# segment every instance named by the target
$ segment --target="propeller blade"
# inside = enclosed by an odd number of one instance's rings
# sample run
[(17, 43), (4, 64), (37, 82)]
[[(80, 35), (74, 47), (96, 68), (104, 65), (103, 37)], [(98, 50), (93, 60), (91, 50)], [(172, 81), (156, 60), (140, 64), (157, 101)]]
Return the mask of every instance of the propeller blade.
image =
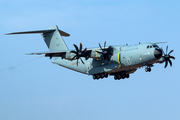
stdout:
[(108, 50), (111, 49), (112, 46), (110, 46), (109, 45)]
[[(168, 64), (168, 61), (171, 67), (172, 67), (172, 61), (170, 60), (171, 57), (173, 59), (175, 60), (175, 57), (174, 56), (170, 56), (171, 53), (175, 50), (172, 50), (167, 54), (168, 51), (168, 44), (166, 48), (166, 55), (163, 50), (162, 50), (163, 51), (163, 56), (162, 57), (163, 57), (163, 62), (165, 62), (165, 67), (164, 68), (166, 68)], [(161, 49), (162, 49), (162, 48)]]
[(104, 54), (103, 53), (103, 52), (95, 51), (98, 53)]
[(80, 48), (79, 50), (81, 53), (82, 49), (82, 45), (80, 41)]
[(165, 55), (163, 48), (161, 46), (161, 49), (164, 55)]
[(163, 68), (166, 68), (168, 64), (167, 59), (165, 62), (165, 67)]
[(76, 52), (75, 50), (69, 51), (71, 52), (75, 54), (77, 54), (70, 60), (74, 60), (76, 57), (77, 61), (77, 67), (78, 65), (78, 60), (81, 59), (81, 61), (84, 65), (85, 64), (81, 58), (82, 57), (87, 57), (86, 61), (88, 59), (88, 55), (86, 53), (87, 48), (85, 48), (82, 52), (82, 47), (83, 47), (81, 42), (80, 41), (80, 45), (79, 49), (78, 49), (77, 45), (73, 44), (74, 48), (75, 46)]
[(77, 55), (76, 55), (70, 60), (74, 60)]
[(85, 53), (87, 49), (86, 47), (82, 52)]
[(102, 54), (102, 56), (103, 60), (102, 65), (104, 65), (106, 61), (106, 58), (104, 54)]
[(110, 52), (109, 54), (112, 55), (114, 54)]
[(72, 50), (72, 51), (69, 52), (73, 53), (78, 54), (76, 51)]
[(89, 56), (87, 56), (86, 55), (85, 60), (88, 60), (89, 58)]
[(169, 58), (168, 60), (169, 61), (171, 68), (172, 66), (172, 62)]
[(106, 61), (106, 59), (104, 59), (102, 65), (104, 65)]
[(171, 50), (168, 55), (169, 55), (175, 50)]
[(173, 56), (168, 57), (171, 58), (175, 60), (175, 57)]
[(110, 63), (110, 59), (108, 55), (106, 55), (107, 59), (108, 59), (108, 63)]
[(99, 42), (99, 46), (102, 51), (101, 52), (99, 51), (95, 51), (100, 54), (101, 54), (101, 57), (103, 60), (102, 64), (103, 66), (106, 61), (106, 58), (110, 64), (110, 59), (109, 55), (113, 55), (113, 53), (111, 51), (112, 46), (109, 46), (106, 50), (106, 40), (104, 43), (104, 47), (103, 50), (100, 44)]
[(81, 58), (80, 58), (82, 63), (85, 64)]
[(73, 45), (75, 48), (77, 52), (79, 52), (78, 48), (74, 43)]
[(168, 46), (167, 44), (166, 51), (166, 55), (168, 50)]
[(106, 60), (106, 55), (105, 54), (101, 55), (103, 56), (103, 60)]
[(104, 50), (106, 45), (106, 40), (104, 43)]
[(77, 67), (78, 65), (78, 58), (77, 60)]
[(101, 49), (102, 51), (102, 48), (99, 42), (99, 46)]

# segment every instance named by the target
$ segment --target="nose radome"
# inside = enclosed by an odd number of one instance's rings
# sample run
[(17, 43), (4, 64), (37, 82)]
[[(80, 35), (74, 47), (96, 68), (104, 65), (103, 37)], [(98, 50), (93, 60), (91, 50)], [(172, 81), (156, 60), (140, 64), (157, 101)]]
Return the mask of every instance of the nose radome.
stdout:
[(162, 50), (161, 49), (157, 49), (157, 47), (154, 51), (154, 55), (156, 59), (160, 59), (162, 56)]

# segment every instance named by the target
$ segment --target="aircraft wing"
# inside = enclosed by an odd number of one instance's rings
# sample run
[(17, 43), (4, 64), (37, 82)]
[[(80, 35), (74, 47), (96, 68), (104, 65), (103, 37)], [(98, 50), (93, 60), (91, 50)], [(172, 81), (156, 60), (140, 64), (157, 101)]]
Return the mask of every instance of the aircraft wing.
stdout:
[[(45, 57), (50, 57), (50, 59), (53, 57), (60, 57), (65, 58), (66, 56), (66, 54), (70, 54), (70, 51), (46, 51), (48, 52), (44, 52), (30, 53), (25, 53), (28, 55), (40, 55), (45, 54)], [(90, 48), (88, 51), (87, 49), (87, 54), (88, 56), (91, 52)], [(72, 57), (73, 57), (73, 56), (72, 55)]]
[(138, 68), (132, 68), (134, 69), (125, 70), (121, 69), (123, 70), (119, 69), (120, 70), (116, 69), (113, 71), (108, 72), (109, 75), (113, 75), (121, 73), (119, 72), (123, 73), (121, 72), (131, 74), (135, 72), (137, 69)]

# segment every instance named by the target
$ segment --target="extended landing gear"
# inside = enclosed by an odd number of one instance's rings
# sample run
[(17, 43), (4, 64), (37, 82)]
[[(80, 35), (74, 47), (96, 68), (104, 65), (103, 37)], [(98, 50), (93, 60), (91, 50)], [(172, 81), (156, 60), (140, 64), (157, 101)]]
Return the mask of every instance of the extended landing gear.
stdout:
[[(116, 74), (114, 75), (114, 79), (117, 80), (128, 78), (130, 77), (130, 75), (125, 73), (119, 73), (121, 74)], [(94, 74), (93, 77), (94, 80), (98, 80), (101, 79), (109, 77), (108, 76), (108, 74), (106, 73), (102, 73), (98, 74)]]
[(124, 74), (126, 73), (122, 74), (118, 74), (114, 75), (114, 79), (117, 80), (128, 78), (131, 76), (128, 74)]
[(148, 68), (145, 68), (146, 73), (147, 72), (151, 72), (151, 68), (150, 67), (146, 67)]
[(109, 77), (108, 76), (108, 74), (106, 73), (99, 73), (101, 74), (97, 74), (93, 75), (93, 79), (96, 80), (97, 79), (98, 81), (101, 77), (101, 79)]

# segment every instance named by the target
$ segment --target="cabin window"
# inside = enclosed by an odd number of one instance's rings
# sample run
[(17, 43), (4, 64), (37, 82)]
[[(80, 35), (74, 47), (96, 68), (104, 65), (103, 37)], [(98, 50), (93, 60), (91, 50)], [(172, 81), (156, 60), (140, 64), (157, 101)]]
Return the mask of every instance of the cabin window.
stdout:
[(149, 45), (146, 47), (149, 48)]
[(152, 46), (149, 47), (152, 48)]

